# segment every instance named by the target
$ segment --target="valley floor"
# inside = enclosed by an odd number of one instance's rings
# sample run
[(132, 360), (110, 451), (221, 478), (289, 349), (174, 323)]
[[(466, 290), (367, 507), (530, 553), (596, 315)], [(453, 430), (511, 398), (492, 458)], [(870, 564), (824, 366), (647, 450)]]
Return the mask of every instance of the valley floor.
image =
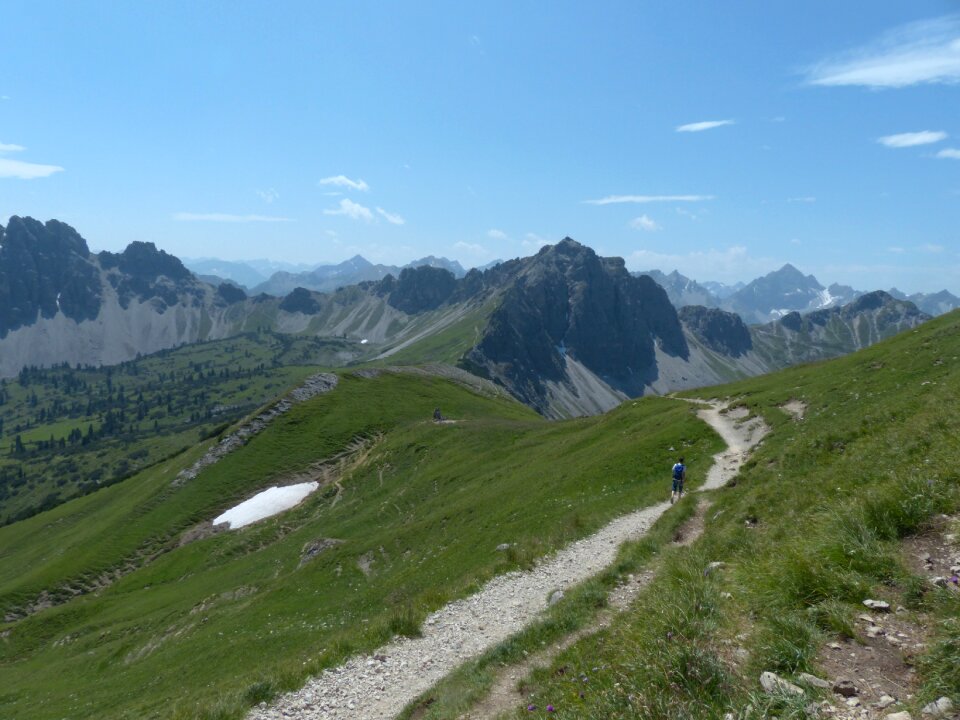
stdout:
[[(599, 573), (614, 562), (621, 544), (642, 537), (671, 504), (665, 501), (617, 518), (599, 531), (540, 561), (531, 571), (507, 573), (492, 580), (476, 594), (449, 604), (426, 618), (420, 637), (398, 639), (366, 655), (354, 657), (340, 667), (326, 670), (300, 690), (283, 696), (270, 707), (263, 703), (249, 714), (249, 720), (295, 717), (305, 720), (378, 719), (396, 717), (406, 706), (463, 663), (485, 653), (538, 620), (559, 594)], [(727, 412), (725, 405), (715, 400), (705, 402), (697, 415), (717, 431), (729, 448), (715, 456), (702, 490), (718, 489), (738, 473), (749, 452), (768, 431), (760, 418), (750, 418), (744, 408)]]

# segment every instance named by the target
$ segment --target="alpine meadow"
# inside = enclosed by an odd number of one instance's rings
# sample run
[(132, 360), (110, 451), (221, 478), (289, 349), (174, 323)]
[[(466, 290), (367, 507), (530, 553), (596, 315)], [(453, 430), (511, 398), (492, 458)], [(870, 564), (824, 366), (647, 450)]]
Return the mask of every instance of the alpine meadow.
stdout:
[(484, 5), (283, 2), (122, 4), (41, 0), (5, 6), (6, 41), (0, 45), (0, 717), (4, 720), (946, 720), (960, 717), (960, 129), (960, 15), (940, 2), (778, 5), (755, 3)]

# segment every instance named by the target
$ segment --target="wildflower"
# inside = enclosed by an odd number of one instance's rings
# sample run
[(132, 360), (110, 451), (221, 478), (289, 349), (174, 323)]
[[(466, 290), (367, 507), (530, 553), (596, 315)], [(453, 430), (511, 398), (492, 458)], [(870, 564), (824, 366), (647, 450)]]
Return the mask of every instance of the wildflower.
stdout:
[(533, 712), (531, 711), (535, 711), (537, 708), (538, 707), (534, 704), (530, 704), (527, 706), (527, 710)]
[(551, 713), (555, 712), (555, 709), (553, 705), (551, 704), (546, 707), (547, 712)]

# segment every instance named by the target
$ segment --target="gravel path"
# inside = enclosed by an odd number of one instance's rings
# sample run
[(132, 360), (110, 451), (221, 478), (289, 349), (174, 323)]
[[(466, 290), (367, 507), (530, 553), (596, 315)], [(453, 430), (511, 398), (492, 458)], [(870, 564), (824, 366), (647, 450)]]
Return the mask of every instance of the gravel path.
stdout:
[[(449, 604), (426, 618), (421, 638), (401, 638), (382, 647), (368, 656), (359, 656), (310, 680), (301, 690), (282, 696), (273, 706), (253, 708), (247, 720), (270, 720), (293, 717), (302, 720), (378, 720), (395, 717), (405, 706), (463, 662), (476, 657), (533, 623), (547, 606), (547, 599), (554, 590), (565, 590), (593, 576), (613, 562), (621, 543), (641, 537), (671, 505), (666, 501), (617, 518), (595, 534), (567, 546), (529, 571), (508, 573), (493, 579), (477, 594)], [(752, 444), (758, 442), (766, 430), (756, 421), (742, 422), (743, 416), (735, 412), (723, 413), (716, 402), (707, 404), (697, 414), (717, 430), (730, 447), (716, 456), (703, 490), (719, 487), (736, 474)]]

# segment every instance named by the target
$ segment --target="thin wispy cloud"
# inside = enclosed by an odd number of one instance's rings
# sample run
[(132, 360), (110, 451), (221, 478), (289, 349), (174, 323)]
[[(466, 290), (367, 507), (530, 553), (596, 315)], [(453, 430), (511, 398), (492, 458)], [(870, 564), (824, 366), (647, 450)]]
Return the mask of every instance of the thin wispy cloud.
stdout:
[(503, 231), (498, 229), (491, 229), (487, 231), (487, 236), (492, 239), (499, 240), (507, 240), (508, 238), (507, 234)]
[(936, 244), (927, 243), (920, 246), (920, 250), (926, 253), (931, 254), (939, 254), (945, 251), (944, 246)]
[(27, 149), (23, 145), (0, 143), (0, 152), (21, 152)]
[(735, 124), (735, 120), (730, 119), (725, 120), (709, 121), (704, 121), (686, 124), (675, 127), (675, 132), (699, 132), (724, 126)]
[(639, 204), (665, 202), (697, 202), (713, 200), (715, 196), (709, 195), (613, 195), (598, 199), (582, 201), (586, 204), (597, 205), (602, 205), (626, 203), (634, 203)]
[(899, 88), (920, 84), (952, 84), (960, 82), (960, 16), (953, 15), (915, 22), (892, 29), (873, 42), (825, 60), (806, 70), (807, 82), (814, 85), (827, 86), (861, 86), (873, 88)]
[(370, 189), (368, 184), (361, 179), (353, 180), (343, 175), (338, 175), (321, 179), (317, 183), (322, 186), (332, 186), (343, 187), (358, 191), (365, 192)]
[(954, 148), (946, 148), (939, 151), (936, 155), (937, 158), (946, 159), (953, 159), (960, 160), (960, 149)]
[(894, 254), (903, 254), (906, 252), (905, 248), (896, 246), (892, 246), (887, 248), (887, 252)]
[(266, 190), (257, 190), (256, 192), (259, 197), (266, 203), (271, 204), (279, 198), (279, 193), (275, 189), (271, 188)]
[(546, 245), (550, 245), (550, 242), (538, 234), (531, 232), (527, 232), (520, 244), (525, 249), (534, 251)]
[(645, 214), (631, 220), (629, 223), (629, 227), (647, 232), (654, 232), (662, 229), (662, 226)]
[(878, 138), (877, 142), (885, 146), (893, 148), (904, 148), (936, 143), (948, 138), (948, 133), (941, 131), (926, 131), (903, 133), (885, 136)]
[(648, 250), (638, 250), (630, 254), (627, 259), (628, 266), (635, 270), (645, 270), (656, 267), (666, 272), (669, 268), (675, 268), (688, 277), (716, 280), (727, 282), (741, 280), (746, 277), (762, 275), (783, 263), (769, 258), (760, 258), (751, 256), (746, 247), (737, 245), (722, 249), (714, 249), (684, 253), (664, 253)]
[(469, 243), (462, 241), (458, 241), (453, 245), (453, 249), (477, 259), (484, 259), (490, 256), (490, 252), (482, 245), (474, 243)]
[(370, 209), (360, 204), (345, 198), (340, 200), (338, 209), (326, 209), (322, 211), (326, 215), (343, 215), (355, 220), (363, 220), (367, 222), (373, 221), (374, 217)]
[(383, 209), (384, 208), (377, 207), (376, 212), (388, 222), (395, 225), (405, 225), (405, 219), (397, 214), (390, 213)]
[(799, 196), (797, 197), (792, 197), (787, 199), (788, 203), (816, 203), (816, 197), (812, 196)]
[(292, 218), (251, 214), (247, 215), (243, 215), (222, 213), (196, 213), (178, 212), (173, 215), (174, 221), (193, 222), (191, 221), (204, 222), (237, 223), (260, 223), (293, 222)]
[(65, 171), (63, 167), (52, 165), (34, 163), (4, 158), (0, 158), (0, 178), (35, 179), (48, 177), (56, 173)]

